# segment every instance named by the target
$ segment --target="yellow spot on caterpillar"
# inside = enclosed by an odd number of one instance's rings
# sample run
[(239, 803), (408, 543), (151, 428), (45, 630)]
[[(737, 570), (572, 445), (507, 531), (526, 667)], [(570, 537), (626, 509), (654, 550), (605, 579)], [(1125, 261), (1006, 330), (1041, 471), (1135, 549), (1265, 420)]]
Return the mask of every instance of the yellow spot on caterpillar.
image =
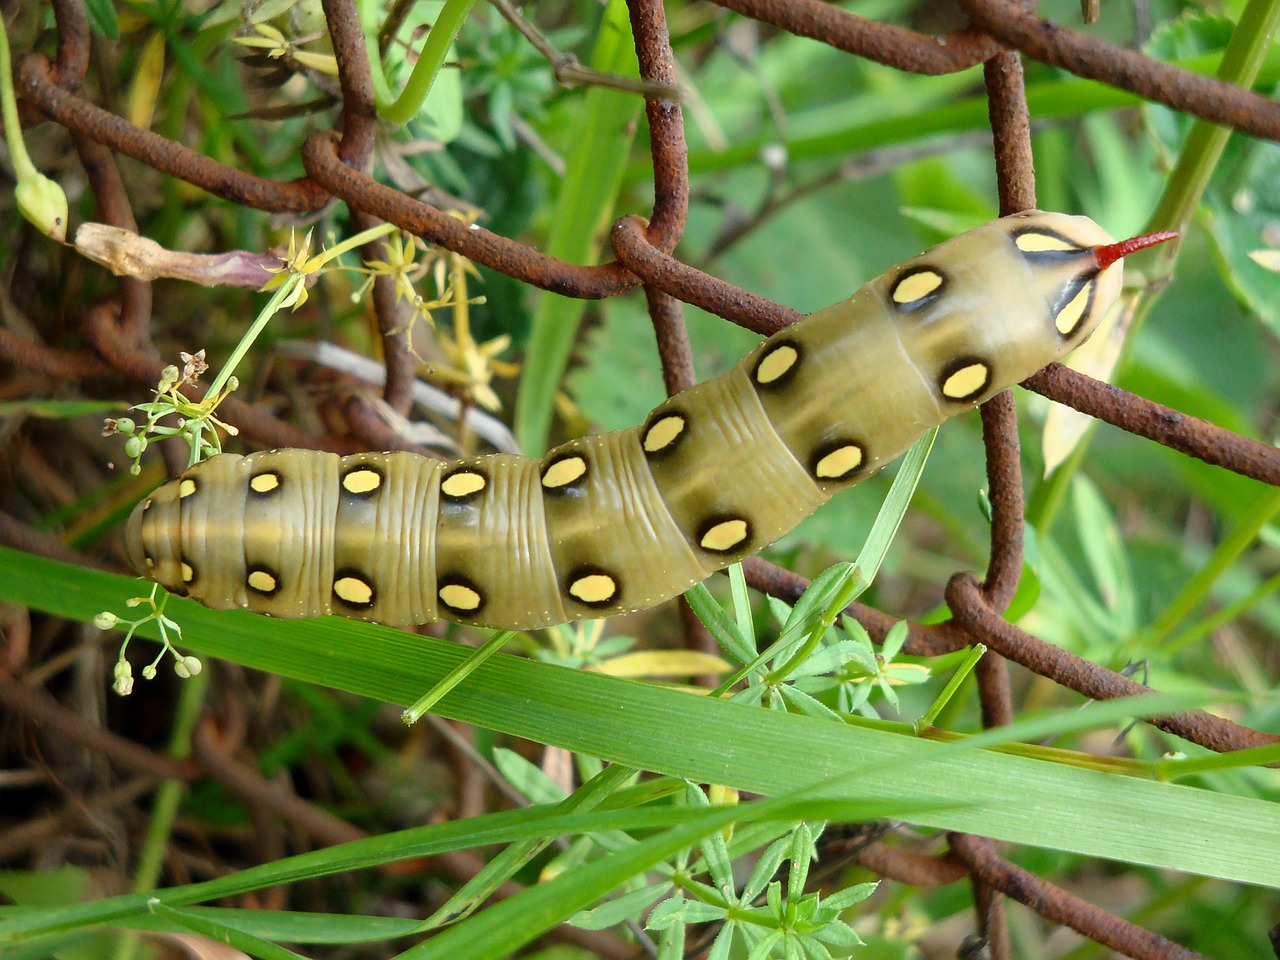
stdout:
[(441, 485), (442, 492), (447, 496), (453, 498), (460, 498), (469, 496), (483, 490), (487, 484), (487, 480), (483, 474), (468, 470), (459, 470), (444, 479)]
[(179, 484), (179, 498), (185, 498), (195, 493), (197, 488), (196, 482), (192, 479), (188, 478), (183, 478)]
[(353, 605), (366, 605), (371, 603), (373, 599), (373, 588), (369, 583), (357, 577), (348, 575), (339, 578), (334, 582), (333, 591), (338, 598)]
[(607, 603), (617, 594), (617, 583), (611, 576), (601, 573), (593, 573), (578, 578), (570, 584), (568, 591), (572, 596), (585, 603), (592, 604)]
[(942, 385), (942, 392), (947, 398), (955, 400), (962, 400), (970, 398), (980, 393), (987, 384), (989, 376), (989, 369), (986, 364), (979, 362), (973, 362), (957, 370), (948, 376)]
[(147, 568), (150, 569), (154, 567), (155, 561), (153, 557), (149, 556), (145, 556), (144, 561)]
[(737, 547), (745, 541), (750, 531), (746, 520), (734, 518), (717, 523), (705, 531), (700, 540), (701, 547), (712, 552), (727, 552)]
[(923, 299), (938, 290), (944, 281), (943, 275), (928, 269), (922, 269), (902, 277), (892, 290), (891, 296), (894, 302), (902, 305), (911, 304)]
[(1062, 238), (1052, 234), (1028, 231), (1018, 235), (1015, 239), (1015, 246), (1024, 253), (1032, 253), (1052, 251), (1071, 251), (1080, 249), (1079, 247)]
[(180, 569), (183, 582), (190, 583), (194, 580), (194, 571), (191, 565), (184, 561), (181, 565)]
[(247, 579), (247, 583), (250, 588), (261, 593), (273, 593), (277, 588), (277, 578), (266, 570), (256, 569), (249, 572)]
[(250, 481), (250, 488), (255, 492), (262, 494), (267, 493), (278, 488), (281, 482), (278, 474), (274, 472), (265, 472), (253, 476)]
[(586, 461), (576, 456), (566, 457), (551, 464), (543, 476), (543, 486), (549, 490), (555, 490), (571, 484), (576, 480), (580, 480), (586, 471)]
[(819, 460), (815, 467), (815, 475), (822, 479), (837, 479), (846, 476), (861, 465), (863, 458), (863, 451), (857, 444), (849, 444), (835, 449), (828, 453)]
[(662, 417), (653, 423), (645, 433), (642, 441), (642, 445), (645, 452), (652, 453), (660, 451), (671, 445), (681, 434), (685, 428), (687, 422), (683, 416), (676, 414), (670, 414)]
[(1058, 313), (1055, 318), (1055, 326), (1061, 335), (1068, 336), (1074, 332), (1080, 324), (1090, 300), (1092, 283), (1086, 283), (1080, 290)]
[(781, 344), (764, 356), (757, 366), (755, 374), (757, 382), (761, 384), (766, 384), (774, 382), (787, 373), (794, 365), (798, 359), (799, 355), (795, 347), (789, 344)]
[(573, 455), (559, 460), (549, 466), (542, 477), (542, 485), (549, 489), (557, 489), (573, 483), (582, 477), (587, 471), (586, 461), (581, 456)]
[(453, 583), (442, 586), (438, 592), (439, 599), (447, 606), (455, 610), (470, 611), (478, 609), (481, 604), (481, 595), (475, 590), (465, 585)]
[(149, 498), (143, 502), (143, 513), (151, 509), (153, 505), (153, 499)]
[(352, 470), (342, 477), (342, 483), (343, 489), (352, 494), (366, 494), (375, 490), (382, 484), (382, 476), (378, 471), (367, 468), (358, 468)]

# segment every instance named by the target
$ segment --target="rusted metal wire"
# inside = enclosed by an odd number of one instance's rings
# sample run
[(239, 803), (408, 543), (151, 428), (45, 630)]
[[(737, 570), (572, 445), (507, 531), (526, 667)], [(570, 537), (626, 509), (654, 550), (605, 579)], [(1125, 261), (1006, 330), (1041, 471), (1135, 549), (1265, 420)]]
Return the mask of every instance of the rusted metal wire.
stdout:
[(988, 498), (992, 508), (990, 559), (983, 587), (986, 596), (993, 607), (1003, 610), (1013, 598), (1021, 575), (1024, 533), (1024, 509), (1020, 448), (1017, 427), (1016, 402), (1011, 391), (1004, 391), (981, 406), (981, 412), (984, 443), (987, 453)]
[(661, 360), (665, 387), (668, 395), (673, 395), (694, 385), (696, 378), (693, 365), (694, 359), (680, 301), (653, 287), (644, 286), (649, 312), (654, 328), (658, 353)]
[[(107, 147), (88, 138), (72, 133), (72, 139), (91, 188), (97, 207), (98, 216), (103, 223), (137, 233), (138, 225), (113, 153)], [(119, 283), (119, 310), (117, 326), (121, 336), (145, 351), (150, 349), (150, 324), (153, 299), (151, 282), (135, 277), (121, 277)]]
[(67, 546), (57, 536), (37, 529), (4, 512), (0, 512), (0, 541), (12, 547), (75, 565), (108, 570), (108, 565)]
[(342, 101), (340, 121), (341, 139), (339, 154), (344, 163), (363, 170), (369, 163), (377, 127), (377, 117), (374, 93), (364, 36), (360, 23), (355, 0), (321, 0), (337, 65)]
[(159, 778), (187, 781), (195, 772), (192, 765), (179, 762), (162, 753), (154, 752), (88, 721), (62, 705), (42, 690), (29, 688), (6, 674), (0, 672), (0, 702), (5, 705), (7, 714), (22, 718), (36, 726), (55, 731), (59, 737), (138, 773)]
[(301, 154), (304, 167), (317, 184), (343, 198), (350, 208), (358, 209), (431, 242), (528, 284), (563, 295), (586, 299), (603, 299), (636, 288), (640, 281), (618, 263), (584, 266), (570, 264), (474, 224), (469, 225), (443, 211), (412, 198), (345, 165), (338, 154), (336, 137), (328, 131), (312, 135), (303, 145)]
[[(1004, 611), (1015, 595), (1022, 571), (1025, 510), (1016, 404), (1011, 391), (1004, 391), (980, 407), (986, 456), (989, 500), (992, 510), (988, 568), (981, 588), (985, 601), (993, 610)], [(1037, 207), (1030, 121), (1021, 60), (1015, 52), (1001, 51), (984, 64), (984, 83), (988, 98), (988, 117), (993, 136), (994, 159), (1001, 216)], [(1014, 712), (1006, 660), (989, 648), (978, 662), (975, 672), (984, 729), (1011, 724)], [(992, 960), (1010, 960), (1011, 946), (1005, 920), (1004, 899), (976, 872), (971, 877), (978, 931)], [(992, 842), (980, 837), (968, 837), (968, 843), (989, 847)]]
[(1036, 59), (1090, 79), (1133, 92), (1144, 98), (1263, 139), (1280, 139), (1280, 104), (1247, 90), (1164, 63), (1098, 38), (1082, 35), (1026, 12), (1010, 0), (959, 0), (973, 23), (1004, 43)]
[(79, 88), (88, 70), (90, 37), (87, 13), (83, 0), (53, 0), (52, 6), (57, 26), (57, 50), (51, 78), (55, 83), (72, 93)]
[[(407, 322), (410, 306), (399, 301), (395, 276), (380, 274), (373, 279), (372, 301), (382, 343), (383, 361), (386, 368), (386, 378), (383, 390), (383, 399), (398, 415), (407, 415), (412, 404), (412, 394), (415, 378), (415, 365)], [(399, 244), (397, 236), (376, 239), (362, 246), (362, 256), (366, 262), (390, 260), (386, 251), (387, 244)], [(362, 210), (352, 209), (352, 228), (358, 232), (374, 227), (379, 222)]]
[[(1016, 403), (1009, 390), (983, 404), (981, 412), (992, 518), (990, 561), (983, 589), (993, 607), (1003, 610), (1013, 598), (1021, 575), (1024, 533), (1024, 511), (1020, 448), (1017, 427)], [(1021, 62), (1016, 53), (1000, 52), (984, 64), (984, 80), (988, 96), (1001, 215), (1005, 216), (1036, 207), (1035, 183), (1029, 120)], [(1008, 691), (992, 692), (994, 696), (1008, 698)]]
[(876, 841), (853, 853), (853, 859), (862, 866), (892, 880), (926, 888), (946, 885), (962, 879), (967, 875), (964, 866), (952, 857), (927, 856), (897, 849)]
[(853, 15), (832, 4), (818, 0), (711, 0), (718, 5), (796, 34), (820, 41), (836, 48), (901, 70), (927, 75), (939, 75), (971, 68), (995, 55), (1000, 47), (981, 31), (969, 28), (939, 35), (926, 35)]
[(9, 330), (0, 328), (0, 356), (24, 369), (60, 380), (80, 380), (104, 373), (110, 368), (87, 350), (60, 350), (27, 339)]
[(629, 214), (615, 223), (611, 236), (614, 251), (622, 264), (646, 283), (682, 301), (693, 304), (755, 332), (767, 335), (774, 333), (802, 318), (803, 314), (707, 274), (677, 260), (648, 242), (643, 218)]
[(1187, 455), (1271, 485), (1280, 485), (1280, 449), (1239, 435), (1215, 425), (1130, 393), (1059, 364), (1051, 364), (1024, 382), (1023, 386), (1048, 398), (1136, 435), (1155, 441)]
[[(947, 602), (958, 624), (991, 649), (1037, 674), (1092, 699), (1105, 700), (1155, 693), (1152, 689), (1036, 637), (1003, 620), (986, 602), (977, 579), (970, 573), (958, 573), (950, 580), (946, 592)], [(1212, 750), (1223, 752), (1280, 743), (1280, 736), (1260, 732), (1199, 710), (1152, 718), (1150, 722), (1157, 727)]]
[(235, 203), (270, 212), (303, 212), (318, 208), (329, 200), (329, 195), (309, 180), (303, 179), (282, 183), (259, 177), (218, 162), (172, 140), (134, 125), (82, 99), (59, 86), (50, 75), (51, 65), (42, 55), (29, 55), (20, 63), (19, 90), (25, 99), (34, 104), (47, 116), (74, 132), (145, 164)]
[(1127, 956), (1144, 960), (1204, 960), (1201, 955), (1093, 905), (1047, 882), (998, 856), (990, 842), (973, 836), (954, 834), (951, 839), (954, 852), (969, 867), (971, 874), (1028, 906), (1046, 918), (1076, 930), (1093, 940)]
[[(974, 912), (977, 919), (978, 934), (984, 943), (990, 960), (1011, 960), (1012, 954), (1010, 941), (1005, 920), (1004, 900), (999, 891), (988, 884), (980, 873), (971, 870), (970, 881), (974, 895)], [(972, 835), (964, 835), (964, 841), (970, 845), (994, 851), (994, 843), (986, 838)], [(957, 840), (953, 837), (953, 847)]]
[(994, 156), (1000, 214), (1005, 216), (1037, 207), (1034, 163), (1031, 140), (1031, 126), (1021, 59), (1015, 52), (1001, 52), (984, 63), (984, 83), (988, 97), (988, 115), (993, 136)]

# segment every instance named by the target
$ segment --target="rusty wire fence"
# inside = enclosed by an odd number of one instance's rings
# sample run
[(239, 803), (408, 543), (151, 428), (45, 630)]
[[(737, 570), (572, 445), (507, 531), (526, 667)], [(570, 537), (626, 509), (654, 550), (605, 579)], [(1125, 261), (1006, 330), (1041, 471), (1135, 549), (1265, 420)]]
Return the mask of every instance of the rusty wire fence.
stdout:
[[(368, 173), (377, 125), (369, 63), (353, 0), (325, 0), (324, 11), (337, 63), (342, 102), (333, 129), (312, 134), (301, 150), (306, 176), (283, 183), (248, 174), (105, 111), (79, 92), (89, 66), (89, 28), (82, 0), (56, 0), (56, 56), (16, 53), (15, 70), (25, 123), (55, 122), (69, 131), (102, 222), (137, 229), (115, 158), (119, 154), (240, 206), (277, 214), (302, 214), (341, 200), (361, 225), (385, 221), (526, 284), (575, 298), (602, 300), (643, 286), (657, 335), (667, 390), (674, 393), (693, 384), (693, 364), (679, 305), (691, 303), (756, 332), (771, 333), (799, 318), (795, 312), (680, 262), (672, 253), (682, 237), (690, 193), (681, 104), (653, 94), (646, 101), (653, 167), (653, 210), (620, 218), (610, 234), (615, 260), (594, 267), (562, 262), (514, 239), (470, 225), (375, 179)], [(960, 0), (972, 27), (937, 37), (867, 20), (818, 0), (714, 0), (731, 11), (897, 69), (934, 76), (984, 64), (1002, 215), (1037, 206), (1022, 58), (1033, 58), (1255, 137), (1280, 140), (1280, 103), (1050, 23), (1010, 0)], [(1022, 569), (1024, 502), (1014, 402), (1007, 393), (983, 406), (982, 419), (993, 516), (989, 566), (984, 579), (959, 572), (946, 588), (953, 619), (938, 625), (911, 624), (907, 652), (934, 656), (981, 642), (1000, 656), (983, 658), (978, 677), (985, 724), (998, 726), (1014, 719), (1006, 659), (1088, 698), (1109, 699), (1151, 692), (1140, 683), (1035, 637), (1002, 619)], [(857, 862), (885, 877), (924, 887), (971, 879), (980, 931), (993, 958), (1010, 956), (1002, 904), (1006, 895), (1126, 956), (1162, 959), (1197, 955), (1012, 864), (982, 837), (955, 835), (946, 856), (926, 857), (897, 850), (872, 838), (848, 846)], [(78, 328), (61, 332), (72, 348), (0, 327), (0, 359), (23, 374), (83, 385), (92, 394), (103, 383), (141, 393), (155, 385), (166, 362), (153, 341), (151, 286), (142, 280), (122, 278), (115, 296), (78, 310)], [(1280, 451), (1054, 364), (1025, 382), (1028, 389), (1139, 436), (1266, 484), (1280, 485)], [(350, 401), (342, 434), (313, 434), (258, 407), (231, 399), (222, 410), (255, 444), (339, 450), (404, 446), (359, 400)], [(631, 18), (641, 75), (653, 91), (673, 90), (678, 81), (660, 0), (630, 0)], [(42, 723), (56, 723), (68, 737), (98, 737), (97, 747), (153, 772), (190, 777), (191, 771), (169, 771), (161, 757), (136, 758), (138, 747), (90, 732), (58, 707), (5, 678), (3, 696), (11, 710)], [(1198, 710), (1156, 718), (1158, 727), (1215, 752), (1279, 743), (1280, 738)], [(386, 368), (385, 403), (400, 414), (408, 413), (415, 370), (391, 296), (375, 290)], [(0, 514), (0, 540), (25, 550), (88, 564), (94, 562), (12, 516)], [(759, 557), (746, 563), (750, 584), (790, 602), (808, 585), (804, 579)], [(898, 620), (892, 614), (856, 604), (850, 611), (877, 640)], [(221, 776), (210, 759), (204, 774)]]

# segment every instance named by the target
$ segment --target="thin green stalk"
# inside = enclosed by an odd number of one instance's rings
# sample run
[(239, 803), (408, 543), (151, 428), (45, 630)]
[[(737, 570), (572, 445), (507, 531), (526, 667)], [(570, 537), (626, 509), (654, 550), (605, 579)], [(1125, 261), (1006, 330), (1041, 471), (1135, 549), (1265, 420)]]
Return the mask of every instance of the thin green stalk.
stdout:
[(207, 391), (207, 396), (216, 396), (229, 379), (239, 363), (251, 347), (267, 324), (286, 300), (296, 293), (296, 286), (304, 282), (302, 275), (294, 275), (276, 289), (266, 305), (262, 308), (249, 329), (237, 344), (232, 353), (216, 377), (210, 384)]
[(291, 262), (288, 268), (293, 271), (274, 291), (273, 295), (260, 311), (253, 324), (237, 344), (229, 358), (208, 388), (208, 396), (216, 396), (272, 317), (285, 306), (292, 304), (307, 276), (316, 273), (328, 262), (337, 258), (347, 251), (398, 229), (394, 224), (384, 223), (361, 232), (312, 257), (305, 257), (296, 266)]
[(426, 713), (441, 699), (484, 662), (500, 650), (512, 638), (516, 635), (516, 631), (499, 631), (487, 640), (426, 693), (403, 712), (402, 718), (407, 725), (412, 725)]
[[(147, 832), (139, 857), (132, 892), (143, 893), (155, 890), (160, 877), (173, 826), (185, 788), (181, 781), (167, 778), (158, 787), (149, 820)], [(181, 683), (178, 706), (166, 754), (174, 760), (185, 760), (191, 753), (191, 734), (201, 715), (208, 685), (209, 671), (200, 671)], [(138, 954), (140, 939), (138, 932), (130, 931), (121, 936), (114, 952), (114, 960), (133, 960)]]
[[(490, 861), (417, 928), (416, 932), (426, 932), (457, 923), (469, 916), (505, 882), (510, 879), (524, 866), (556, 840), (554, 835), (514, 841)], [(619, 763), (606, 768), (555, 806), (555, 813), (564, 815), (590, 812), (612, 796), (634, 775), (634, 771)]]
[(31, 160), (23, 141), (14, 91), (9, 42), (3, 18), (0, 18), (0, 115), (3, 119), (6, 140), (16, 177), (15, 198), (20, 211), (27, 220), (48, 236), (61, 242), (65, 240), (69, 209), (65, 194), (57, 183), (40, 173)]
[(10, 49), (4, 20), (0, 17), (0, 106), (11, 160), (18, 180), (37, 175), (38, 171), (31, 160), (22, 137), (13, 84)]
[(912, 725), (914, 734), (918, 736), (933, 725), (940, 712), (951, 699), (964, 681), (968, 678), (988, 648), (983, 644), (977, 644), (970, 651), (931, 706)]
[(1259, 766), (1280, 763), (1280, 744), (1270, 744), (1258, 747), (1242, 749), (1223, 753), (1213, 753), (1192, 757), (1162, 757), (1156, 761), (1155, 771), (1158, 779), (1169, 782), (1202, 773), (1239, 769), (1251, 766)]
[[(1148, 224), (1148, 230), (1174, 229), (1183, 230), (1200, 202), (1232, 131), (1228, 128), (1197, 119), (1193, 124), (1169, 180), (1169, 187)], [(1251, 88), (1258, 76), (1280, 22), (1280, 0), (1250, 0), (1241, 15), (1225, 51), (1217, 73), (1217, 78), (1246, 89)], [(1157, 252), (1158, 278), (1172, 271), (1178, 252), (1176, 243)]]
[(1147, 629), (1128, 639), (1122, 648), (1131, 647), (1139, 643), (1143, 646), (1153, 648), (1166, 642), (1177, 626), (1199, 606), (1222, 574), (1231, 567), (1256, 539), (1261, 530), (1280, 512), (1280, 490), (1272, 489), (1262, 494), (1239, 524), (1220, 542), (1203, 566), (1192, 576), (1159, 616)]
[(375, 31), (373, 36), (366, 35), (366, 44), (374, 78), (376, 106), (381, 116), (392, 123), (403, 124), (413, 119), (420, 111), (462, 25), (477, 0), (447, 0), (426, 37), (410, 76), (399, 96), (392, 100), (390, 89), (383, 70)]
[(1280, 589), (1280, 572), (1269, 578), (1238, 600), (1223, 607), (1177, 634), (1163, 644), (1166, 656), (1171, 656), (1191, 644), (1200, 640), (1222, 625), (1234, 621), (1268, 596)]

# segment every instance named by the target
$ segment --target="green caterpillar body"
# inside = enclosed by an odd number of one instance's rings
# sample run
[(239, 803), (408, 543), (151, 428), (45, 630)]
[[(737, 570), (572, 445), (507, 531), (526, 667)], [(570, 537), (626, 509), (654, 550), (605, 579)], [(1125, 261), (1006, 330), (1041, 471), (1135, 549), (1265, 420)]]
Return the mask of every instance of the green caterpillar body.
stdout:
[(125, 538), (130, 562), (140, 574), (213, 608), (245, 608), (278, 617), (338, 615), (391, 624), (423, 623), (441, 618), (496, 628), (527, 629), (654, 606), (783, 536), (824, 501), (894, 459), (928, 428), (991, 397), (1065, 355), (1087, 337), (1120, 291), (1122, 265), (1099, 264), (1095, 250), (1114, 241), (1088, 218), (1033, 211), (989, 223), (939, 245), (866, 284), (847, 300), (812, 315), (764, 341), (730, 372), (669, 398), (637, 428), (569, 441), (539, 460), (504, 454), (447, 462), (396, 452), (345, 456), (300, 449), (216, 456), (160, 487), (132, 513)]

